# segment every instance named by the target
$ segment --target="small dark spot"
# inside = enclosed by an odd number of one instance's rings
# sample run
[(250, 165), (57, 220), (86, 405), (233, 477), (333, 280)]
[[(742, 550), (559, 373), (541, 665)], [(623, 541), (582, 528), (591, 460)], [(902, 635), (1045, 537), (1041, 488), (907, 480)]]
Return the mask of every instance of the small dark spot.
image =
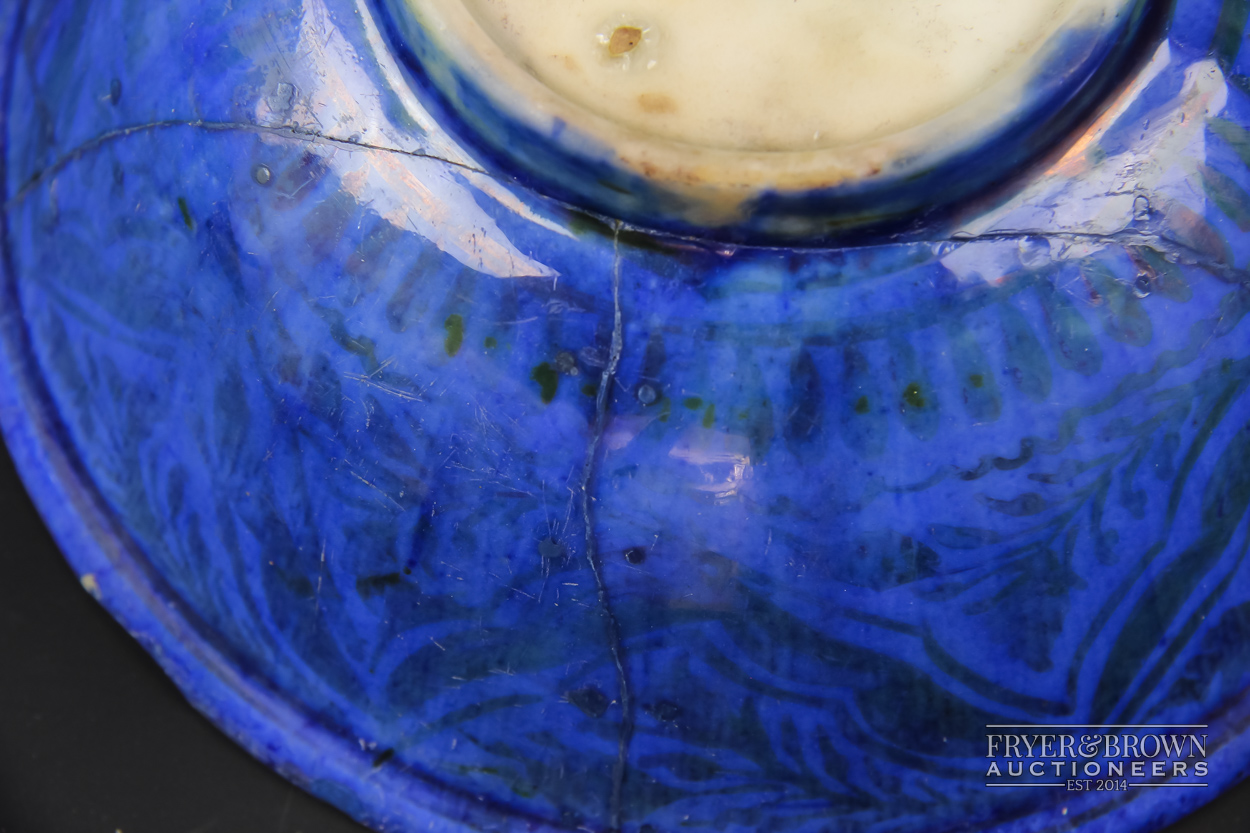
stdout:
[(484, 347), (487, 349), (494, 349), (497, 347), (498, 343), (496, 338), (492, 336), (489, 336), (484, 339)]
[(597, 384), (591, 383), (582, 384), (581, 391), (584, 395), (594, 398), (597, 395), (599, 387)]
[(682, 710), (680, 706), (670, 701), (665, 700), (648, 706), (644, 706), (645, 711), (657, 720), (664, 722), (670, 722), (676, 720), (681, 716)]
[(682, 401), (685, 408), (692, 410), (697, 410), (701, 408), (703, 404), (703, 400), (698, 397), (688, 397)]
[(543, 362), (533, 368), (530, 379), (539, 384), (541, 398), (544, 403), (550, 403), (554, 398), (558, 388), (559, 374), (548, 362)]
[(255, 182), (260, 185), (264, 186), (269, 184), (272, 178), (272, 173), (268, 166), (262, 164), (258, 164), (253, 168), (252, 175)]
[(970, 385), (975, 388), (982, 388), (984, 384), (984, 377), (980, 374), (973, 373), (968, 377)]
[(561, 351), (555, 358), (554, 362), (556, 370), (563, 375), (575, 376), (579, 375), (579, 371), (576, 358), (572, 352), (566, 351)]
[(598, 687), (590, 686), (566, 692), (566, 699), (587, 715), (596, 718), (602, 717), (606, 712), (610, 704), (608, 697)]
[(182, 216), (183, 222), (188, 229), (194, 229), (194, 220), (190, 212), (188, 204), (185, 197), (177, 197), (177, 203)]
[(395, 753), (394, 749), (386, 749), (379, 753), (373, 760), (372, 767), (377, 770), (394, 757)]
[(119, 104), (122, 94), (122, 85), (119, 79), (115, 78), (110, 81), (110, 91), (109, 96), (111, 104), (115, 106)]
[(402, 571), (404, 575), (411, 575), (413, 570), (409, 567), (403, 567)]
[(715, 420), (715, 403), (710, 403), (707, 407), (702, 420), (702, 427), (709, 429), (713, 427)]
[(633, 565), (637, 565), (641, 564), (646, 560), (647, 554), (646, 548), (642, 547), (632, 547), (624, 551), (624, 556), (627, 562)]
[(854, 404), (854, 409), (857, 414), (865, 414), (869, 413), (870, 407), (868, 396), (861, 396)]
[(659, 833), (658, 829), (653, 825), (649, 823), (644, 823), (639, 829), (639, 833)]
[(113, 169), (113, 178), (115, 186), (119, 188), (124, 185), (125, 177), (125, 172), (120, 162), (114, 162)]
[(547, 537), (540, 540), (538, 547), (540, 556), (544, 559), (555, 559), (562, 558), (565, 554), (565, 547), (562, 543), (551, 537)]
[(449, 357), (454, 357), (462, 346), (464, 334), (464, 322), (462, 316), (458, 314), (450, 314), (443, 324), (446, 334), (444, 343), (445, 351)]
[(1137, 278), (1134, 284), (1134, 292), (1139, 298), (1143, 298), (1149, 295), (1151, 290), (1151, 280), (1149, 276), (1145, 274), (1140, 274)]
[(652, 405), (658, 400), (659, 396), (655, 387), (647, 383), (643, 383), (638, 385), (635, 391), (635, 395), (638, 401), (645, 406)]
[(903, 399), (906, 405), (913, 408), (921, 409), (925, 407), (926, 401), (921, 386), (917, 383), (913, 382), (906, 387), (903, 394)]

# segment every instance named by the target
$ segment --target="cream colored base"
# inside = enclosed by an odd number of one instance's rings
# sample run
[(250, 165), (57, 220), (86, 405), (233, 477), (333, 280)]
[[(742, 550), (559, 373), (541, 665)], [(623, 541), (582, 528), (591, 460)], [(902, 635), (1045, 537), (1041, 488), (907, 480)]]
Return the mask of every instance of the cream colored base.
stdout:
[[(701, 146), (743, 150), (800, 150), (842, 146), (885, 136), (925, 122), (971, 98), (1026, 61), (1059, 27), (1074, 16), (1116, 5), (1103, 0), (583, 0), (463, 0), (475, 19), (512, 60), (564, 97), (614, 121), (663, 138)], [(642, 29), (642, 42), (626, 53), (612, 56), (611, 37), (620, 26)]]

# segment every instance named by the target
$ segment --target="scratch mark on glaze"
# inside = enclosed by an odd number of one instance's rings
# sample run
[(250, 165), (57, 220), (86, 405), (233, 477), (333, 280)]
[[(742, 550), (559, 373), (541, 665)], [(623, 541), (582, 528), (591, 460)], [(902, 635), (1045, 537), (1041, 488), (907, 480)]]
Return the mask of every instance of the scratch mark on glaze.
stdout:
[(381, 391), (407, 401), (424, 401), (424, 396), (411, 393), (377, 381), (370, 377), (374, 374), (369, 375), (350, 373), (345, 373), (344, 377)]

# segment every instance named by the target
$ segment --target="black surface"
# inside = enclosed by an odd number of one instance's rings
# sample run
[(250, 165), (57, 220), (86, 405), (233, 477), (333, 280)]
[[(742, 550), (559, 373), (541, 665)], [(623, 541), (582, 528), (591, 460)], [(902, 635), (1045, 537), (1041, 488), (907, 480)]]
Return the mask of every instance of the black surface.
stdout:
[[(25, 494), (6, 453), (0, 445), (0, 833), (364, 833), (364, 828), (270, 772), (222, 735), (187, 703), (150, 657), (80, 587)], [(1247, 833), (1250, 829), (1250, 781), (1245, 781), (1166, 833)]]
[(318, 833), (365, 833), (365, 829), (331, 807), (299, 791), (246, 754), (191, 707), (155, 663), (83, 589), (63, 559), (21, 487), (6, 452), (0, 446), (0, 833)]

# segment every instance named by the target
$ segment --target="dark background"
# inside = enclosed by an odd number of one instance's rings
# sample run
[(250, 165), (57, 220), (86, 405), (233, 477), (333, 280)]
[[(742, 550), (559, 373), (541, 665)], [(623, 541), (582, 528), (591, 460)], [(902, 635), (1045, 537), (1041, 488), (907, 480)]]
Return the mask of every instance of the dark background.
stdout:
[[(152, 659), (84, 591), (60, 554), (22, 488), (8, 456), (0, 444), (0, 833), (365, 833), (365, 829), (332, 808), (296, 789), (243, 752), (190, 707)], [(1245, 781), (1166, 833), (1245, 833), (1250, 830), (1250, 781)]]

